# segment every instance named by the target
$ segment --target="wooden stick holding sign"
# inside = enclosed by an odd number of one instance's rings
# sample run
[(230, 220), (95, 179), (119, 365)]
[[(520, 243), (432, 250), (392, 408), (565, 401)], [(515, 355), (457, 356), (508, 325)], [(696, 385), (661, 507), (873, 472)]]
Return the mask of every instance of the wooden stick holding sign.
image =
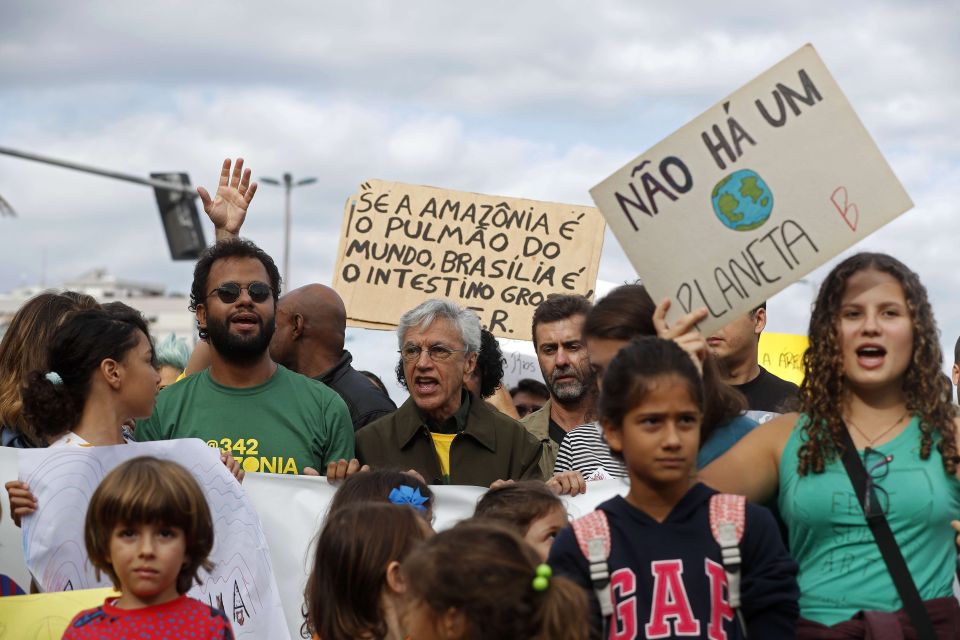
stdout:
[(447, 298), (476, 311), (485, 327), (499, 337), (529, 339), (533, 311), (549, 294), (562, 293), (592, 296), (596, 281), (605, 225), (602, 215), (592, 207), (492, 196), (376, 180), (365, 181), (346, 204), (333, 286), (345, 301), (350, 326), (384, 329), (394, 328), (403, 313), (429, 298)]
[(667, 320), (671, 323), (694, 308), (707, 307), (709, 315), (698, 327), (707, 336), (797, 280), (912, 207), (911, 200), (812, 46), (808, 44), (625, 166), (591, 190), (592, 196), (655, 301), (668, 295), (673, 301)]

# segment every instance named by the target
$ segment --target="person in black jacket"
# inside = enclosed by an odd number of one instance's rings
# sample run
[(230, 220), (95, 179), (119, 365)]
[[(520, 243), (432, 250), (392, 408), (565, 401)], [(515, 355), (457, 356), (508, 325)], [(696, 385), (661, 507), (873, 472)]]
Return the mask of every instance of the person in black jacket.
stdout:
[(396, 406), (386, 393), (375, 387), (359, 372), (352, 367), (352, 355), (344, 347), (346, 320), (346, 311), (342, 300), (335, 290), (322, 284), (311, 284), (291, 291), (278, 300), (276, 315), (276, 330), (270, 345), (270, 353), (273, 360), (291, 370), (322, 382), (339, 394), (346, 404), (355, 430), (396, 410)]
[[(612, 638), (742, 638), (742, 625), (750, 638), (794, 639), (799, 610), (796, 562), (787, 554), (772, 515), (762, 507), (746, 503), (742, 538), (738, 544), (741, 558), (740, 611), (733, 611), (720, 547), (711, 530), (710, 499), (717, 492), (694, 479), (703, 409), (703, 384), (691, 357), (672, 341), (646, 336), (633, 341), (614, 358), (604, 375), (599, 409), (605, 437), (614, 455), (623, 459), (630, 478), (629, 494), (599, 504), (609, 526), (610, 551), (607, 558), (613, 613), (607, 624)], [(586, 558), (575, 533), (576, 525), (561, 531), (550, 551), (549, 563), (555, 572), (573, 579), (590, 592), (592, 604), (591, 626), (596, 636), (604, 625)]]

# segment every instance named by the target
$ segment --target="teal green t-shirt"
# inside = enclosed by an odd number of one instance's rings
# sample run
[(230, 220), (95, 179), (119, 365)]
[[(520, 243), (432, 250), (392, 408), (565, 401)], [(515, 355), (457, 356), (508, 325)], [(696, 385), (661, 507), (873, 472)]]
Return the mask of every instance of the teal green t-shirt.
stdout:
[[(895, 611), (903, 606), (839, 457), (827, 464), (824, 473), (799, 476), (797, 452), (805, 437), (803, 416), (798, 422), (784, 449), (780, 465), (780, 490), (778, 506), (789, 531), (789, 548), (799, 565), (800, 604), (802, 617), (829, 625), (848, 619), (860, 610)], [(891, 441), (875, 448), (883, 455), (872, 454), (865, 464), (868, 469), (886, 456), (893, 455), (884, 474), (882, 465), (873, 471), (876, 485), (882, 488), (878, 495), (891, 529), (923, 599), (951, 596), (956, 563), (955, 533), (949, 523), (960, 514), (960, 481), (945, 472), (940, 455), (935, 446), (928, 460), (919, 459), (920, 435), (918, 418), (914, 418), (901, 434)]]
[(338, 394), (320, 382), (295, 373), (279, 365), (269, 381), (255, 387), (243, 388), (226, 387), (215, 382), (207, 369), (180, 381), (160, 391), (152, 416), (138, 423), (135, 434), (138, 441), (163, 440), (181, 438), (200, 438), (213, 448), (230, 449), (245, 471), (293, 474), (302, 474), (305, 467), (312, 467), (323, 474), (328, 461), (354, 458), (354, 431), (347, 407)]

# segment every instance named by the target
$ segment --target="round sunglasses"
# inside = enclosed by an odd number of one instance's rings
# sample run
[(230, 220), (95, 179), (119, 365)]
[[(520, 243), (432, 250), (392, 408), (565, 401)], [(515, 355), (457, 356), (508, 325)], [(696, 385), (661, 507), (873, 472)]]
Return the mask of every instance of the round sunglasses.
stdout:
[(253, 302), (258, 303), (265, 302), (272, 294), (272, 287), (265, 282), (255, 281), (243, 286), (236, 282), (226, 282), (210, 292), (207, 297), (216, 294), (220, 301), (226, 304), (232, 304), (237, 300), (244, 289), (247, 290), (249, 296)]

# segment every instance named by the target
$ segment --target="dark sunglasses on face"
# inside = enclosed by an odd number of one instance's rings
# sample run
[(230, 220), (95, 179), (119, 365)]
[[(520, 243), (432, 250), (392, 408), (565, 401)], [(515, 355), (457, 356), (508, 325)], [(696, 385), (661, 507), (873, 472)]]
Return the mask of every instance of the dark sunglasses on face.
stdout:
[(258, 303), (265, 302), (272, 294), (272, 290), (271, 286), (263, 282), (255, 281), (243, 286), (236, 282), (226, 282), (210, 292), (207, 297), (216, 294), (221, 302), (228, 304), (234, 303), (239, 297), (242, 291), (245, 289), (253, 302)]
[(536, 412), (541, 409), (543, 405), (539, 405), (533, 404), (529, 405), (521, 403), (522, 404), (516, 404), (515, 407), (520, 417), (523, 417), (530, 413)]

